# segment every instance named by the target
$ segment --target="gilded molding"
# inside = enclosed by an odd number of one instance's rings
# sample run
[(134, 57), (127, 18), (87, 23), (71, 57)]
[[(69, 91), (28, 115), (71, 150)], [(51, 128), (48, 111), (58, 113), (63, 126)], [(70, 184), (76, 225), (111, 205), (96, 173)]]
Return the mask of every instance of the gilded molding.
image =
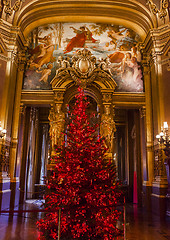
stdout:
[[(4, 7), (4, 11), (7, 15), (11, 16), (13, 12), (17, 12), (20, 8), (21, 4), (22, 4), (23, 0), (16, 0), (13, 6), (11, 6), (11, 0), (3, 0)], [(2, 8), (1, 9), (2, 11)]]
[(110, 1), (106, 0), (102, 1), (100, 0), (94, 1), (90, 0), (84, 1), (79, 0), (75, 1), (52, 1), (48, 0), (40, 1), (32, 1), (24, 6), (16, 17), (14, 21), (15, 25), (19, 26), (23, 29), (25, 38), (27, 37), (30, 31), (39, 26), (42, 25), (54, 22), (81, 22), (85, 21), (90, 22), (102, 22), (115, 24), (119, 21), (120, 24), (133, 29), (134, 31), (138, 32), (142, 39), (145, 40), (146, 34), (150, 28), (156, 27), (156, 22), (152, 17), (149, 10), (145, 5), (133, 0), (127, 0), (126, 2), (123, 0)]
[(10, 58), (0, 53), (0, 59), (7, 62), (8, 60), (9, 62)]
[[(22, 103), (27, 105), (34, 104), (43, 104), (48, 105), (53, 104), (54, 100), (54, 91), (58, 90), (56, 89), (53, 90), (44, 91), (46, 90), (39, 91), (35, 90), (22, 90), (21, 101)], [(120, 107), (118, 106), (125, 107), (134, 108), (144, 106), (145, 104), (145, 93), (122, 93), (114, 92), (112, 101), (115, 106), (116, 107)]]
[(155, 15), (159, 14), (158, 15), (160, 19), (164, 19), (167, 15), (168, 5), (169, 4), (168, 0), (161, 0), (161, 4), (160, 11), (157, 7), (156, 4), (153, 3), (153, 0), (148, 0), (147, 5), (149, 5), (151, 12)]

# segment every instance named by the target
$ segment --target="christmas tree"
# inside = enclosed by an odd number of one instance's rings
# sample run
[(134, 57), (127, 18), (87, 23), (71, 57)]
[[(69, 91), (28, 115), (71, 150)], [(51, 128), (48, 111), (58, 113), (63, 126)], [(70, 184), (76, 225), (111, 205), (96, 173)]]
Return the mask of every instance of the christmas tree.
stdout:
[(79, 93), (76, 97), (75, 105), (72, 113), (71, 114), (71, 120), (67, 130), (67, 143), (64, 142), (62, 147), (58, 149), (55, 157), (56, 165), (48, 181), (47, 188), (47, 193), (45, 196), (45, 209), (51, 212), (47, 213), (43, 219), (39, 220), (37, 224), (41, 235), (40, 239), (58, 239), (58, 226), (59, 220), (58, 211), (60, 208), (61, 214), (60, 222), (61, 228), (61, 240), (77, 239), (92, 240), (108, 240), (113, 239), (121, 233), (116, 227), (117, 220), (119, 219), (120, 213), (116, 208), (122, 195), (120, 190), (118, 181), (116, 181), (116, 174), (115, 167), (111, 160), (105, 158), (106, 149), (103, 143), (103, 139), (98, 135), (97, 126), (90, 126), (88, 117), (86, 113), (88, 105), (83, 90), (79, 88)]

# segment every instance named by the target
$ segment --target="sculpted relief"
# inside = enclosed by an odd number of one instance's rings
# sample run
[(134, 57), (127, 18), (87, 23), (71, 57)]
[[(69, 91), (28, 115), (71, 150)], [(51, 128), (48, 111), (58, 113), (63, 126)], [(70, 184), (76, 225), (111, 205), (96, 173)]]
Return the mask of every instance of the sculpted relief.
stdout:
[[(73, 57), (79, 52), (77, 51), (85, 49), (89, 50), (94, 57), (95, 64), (99, 66), (104, 70), (106, 70), (110, 73), (117, 84), (117, 87), (115, 91), (128, 92), (143, 92), (143, 85), (141, 65), (140, 66), (141, 56), (138, 47), (140, 40), (140, 36), (130, 29), (123, 26), (108, 24), (86, 23), (57, 23), (39, 27), (33, 30), (30, 34), (28, 38), (27, 64), (24, 76), (24, 80), (23, 89), (30, 90), (42, 90), (51, 89), (51, 81), (55, 76), (58, 69), (62, 67), (72, 67), (71, 62), (74, 64)], [(88, 69), (85, 62), (81, 61), (80, 66), (81, 70)]]
[(64, 141), (64, 131), (65, 119), (65, 115), (61, 110), (61, 104), (55, 104), (55, 107), (53, 108), (51, 108), (49, 116), (50, 126), (50, 131), (49, 131), (51, 139), (52, 146), (52, 150), (53, 148), (54, 150), (55, 146), (61, 146), (63, 141)]
[(100, 133), (103, 138), (104, 136), (104, 141), (106, 148), (107, 146), (108, 152), (112, 153), (113, 151), (113, 146), (114, 132), (116, 132), (115, 122), (114, 121), (113, 117), (110, 112), (110, 105), (104, 105), (104, 113), (102, 114), (100, 128)]

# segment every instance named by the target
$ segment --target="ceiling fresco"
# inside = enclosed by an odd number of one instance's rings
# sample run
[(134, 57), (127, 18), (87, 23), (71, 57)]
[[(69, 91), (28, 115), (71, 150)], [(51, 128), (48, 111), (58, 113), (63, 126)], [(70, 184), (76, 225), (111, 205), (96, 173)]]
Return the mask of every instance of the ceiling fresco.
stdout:
[(134, 31), (123, 26), (109, 24), (85, 23), (55, 23), (39, 27), (35, 29), (29, 34), (28, 39), (27, 63), (24, 76), (23, 89), (28, 90), (46, 90), (51, 89), (50, 81), (55, 77), (56, 71), (59, 68), (58, 57), (62, 56), (69, 61), (74, 54), (80, 49), (85, 48), (91, 51), (92, 55), (96, 57), (98, 65), (101, 61), (105, 61), (107, 65), (107, 69), (111, 74), (117, 84), (116, 92), (143, 92), (143, 79), (141, 65), (141, 55), (138, 49), (138, 45), (141, 40), (139, 36)]

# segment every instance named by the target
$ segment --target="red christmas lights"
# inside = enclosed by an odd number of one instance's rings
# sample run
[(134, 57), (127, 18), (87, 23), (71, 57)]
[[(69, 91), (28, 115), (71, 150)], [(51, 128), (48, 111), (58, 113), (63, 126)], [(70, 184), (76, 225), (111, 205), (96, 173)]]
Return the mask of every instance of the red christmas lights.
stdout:
[(116, 236), (120, 235), (120, 230), (115, 227), (121, 213), (115, 209), (122, 194), (119, 187), (119, 184), (116, 180), (116, 174), (114, 164), (110, 161), (106, 161), (105, 157), (106, 149), (103, 144), (103, 140), (98, 135), (96, 130), (98, 126), (92, 127), (90, 126), (86, 112), (88, 104), (85, 96), (83, 90), (79, 88), (79, 93), (76, 97), (76, 101), (74, 109), (71, 115), (71, 122), (68, 126), (67, 143), (63, 143), (60, 153), (55, 156), (56, 164), (55, 169), (48, 181), (47, 188), (48, 192), (45, 197), (46, 201), (45, 208), (53, 212), (49, 213), (42, 219), (37, 222), (38, 227), (40, 231), (40, 235), (39, 239), (43, 240), (46, 239), (57, 239), (58, 235), (58, 210), (61, 209), (61, 240), (77, 239), (86, 240), (108, 240), (115, 239)]

